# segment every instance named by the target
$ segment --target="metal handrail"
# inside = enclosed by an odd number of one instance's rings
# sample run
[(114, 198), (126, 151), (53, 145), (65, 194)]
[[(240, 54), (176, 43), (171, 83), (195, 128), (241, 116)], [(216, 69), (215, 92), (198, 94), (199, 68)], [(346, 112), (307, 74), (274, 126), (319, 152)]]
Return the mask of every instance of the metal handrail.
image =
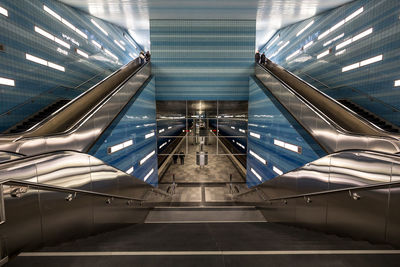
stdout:
[(147, 200), (143, 199), (129, 197), (118, 195), (103, 193), (85, 190), (78, 189), (74, 189), (63, 187), (51, 185), (37, 183), (31, 182), (8, 179), (9, 180), (4, 180), (0, 182), (1, 185), (14, 185), (30, 187), (46, 190), (51, 191), (58, 191), (70, 193), (78, 193), (97, 196), (106, 197), (112, 199), (122, 199), (130, 201), (134, 201), (143, 202)]
[(400, 185), (400, 180), (396, 182), (381, 183), (363, 186), (350, 187), (337, 189), (322, 191), (309, 193), (294, 195), (284, 197), (274, 198), (269, 199), (266, 201), (275, 201), (291, 199), (298, 198), (302, 198), (306, 197), (322, 195), (335, 193), (347, 191), (351, 192), (352, 191), (366, 189), (376, 188), (395, 185)]
[[(387, 103), (360, 90), (353, 87), (347, 86), (346, 87), (348, 88), (366, 96), (366, 97), (372, 101), (378, 102), (386, 106), (390, 109), (395, 112), (400, 112), (400, 109), (397, 108)], [(315, 78), (311, 76), (305, 72), (301, 71), (298, 71), (298, 72), (303, 74), (309, 78), (317, 82), (325, 87), (330, 90), (336, 89), (329, 86)]]
[[(54, 136), (58, 136), (65, 135), (69, 133), (73, 133), (82, 123), (86, 121), (86, 118), (92, 114), (108, 101), (115, 93), (117, 91), (130, 79), (134, 76), (149, 63), (145, 63), (137, 68), (136, 70), (125, 79), (101, 101), (98, 103), (90, 110), (85, 114), (70, 128), (64, 131), (50, 135)], [(45, 123), (54, 117), (59, 113), (63, 111), (81, 97), (85, 95), (94, 88), (109, 78), (117, 72), (121, 70), (122, 68), (117, 71), (104, 79), (90, 89), (86, 91), (76, 98), (51, 115), (42, 122)], [(33, 130), (41, 125), (35, 125), (29, 130)], [(20, 137), (24, 139), (35, 138), (37, 137)], [(48, 134), (43, 136), (49, 136)], [(128, 62), (125, 66), (129, 64)]]
[(0, 114), (0, 117), (7, 115), (9, 115), (16, 110), (35, 100), (36, 99), (40, 98), (42, 96), (47, 94), (51, 91), (55, 90), (58, 88), (73, 89), (77, 89), (80, 87), (96, 78), (102, 74), (103, 74), (107, 71), (103, 71), (90, 78), (89, 79), (74, 87), (70, 87), (62, 85), (59, 85), (55, 87), (53, 87), (43, 92), (38, 95), (32, 97), (22, 103), (19, 104), (13, 107), (7, 111)]
[[(295, 95), (298, 98), (306, 105), (321, 117), (339, 132), (345, 134), (349, 134), (359, 136), (365, 136), (365, 134), (358, 133), (345, 129), (338, 124), (334, 121), (318, 108), (316, 107), (309, 101), (303, 96), (285, 82), (270, 70), (264, 65), (258, 64), (261, 67), (281, 83), (285, 86), (285, 88)], [(351, 113), (352, 115), (361, 120), (377, 131), (377, 134), (371, 135), (373, 134), (368, 134), (368, 136), (372, 136), (390, 139), (395, 140), (399, 139), (391, 134), (390, 135), (380, 128), (368, 121), (363, 118), (359, 115), (355, 113), (347, 107), (340, 103), (334, 99), (303, 80), (285, 69), (282, 69), (286, 72), (313, 89), (324, 97), (328, 98), (328, 99)], [(382, 135), (378, 133), (381, 132), (388, 135)]]

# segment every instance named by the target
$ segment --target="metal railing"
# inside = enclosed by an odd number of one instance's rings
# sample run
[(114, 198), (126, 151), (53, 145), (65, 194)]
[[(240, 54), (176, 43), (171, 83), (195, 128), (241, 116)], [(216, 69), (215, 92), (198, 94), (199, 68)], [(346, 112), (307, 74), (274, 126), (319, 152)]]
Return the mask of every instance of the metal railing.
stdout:
[[(400, 112), (400, 109), (397, 108), (377, 98), (372, 96), (367, 93), (353, 87), (346, 86), (346, 88), (363, 95), (370, 100), (370, 101), (379, 103), (385, 106), (389, 109), (390, 109), (394, 112)], [(329, 90), (333, 90), (337, 88), (333, 88), (327, 85), (321, 81), (311, 76), (305, 72), (301, 71), (298, 71), (298, 73), (303, 74), (314, 81), (322, 85), (328, 89)]]
[(16, 105), (7, 111), (4, 112), (0, 114), (0, 120), (3, 116), (7, 116), (10, 115), (14, 112), (15, 112), (24, 106), (34, 102), (38, 99), (42, 98), (42, 97), (51, 93), (59, 88), (63, 88), (67, 90), (79, 89), (81, 87), (86, 84), (90, 82), (101, 75), (103, 75), (107, 71), (103, 71), (90, 78), (89, 79), (74, 87), (70, 87), (61, 85), (56, 86), (46, 90), (43, 92), (37, 95), (32, 97), (21, 103)]

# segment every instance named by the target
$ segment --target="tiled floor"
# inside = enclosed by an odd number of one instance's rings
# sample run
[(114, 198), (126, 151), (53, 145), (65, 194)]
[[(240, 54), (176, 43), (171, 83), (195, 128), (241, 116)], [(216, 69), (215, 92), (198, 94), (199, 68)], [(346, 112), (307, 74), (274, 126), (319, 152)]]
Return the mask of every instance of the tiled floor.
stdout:
[[(191, 135), (188, 139), (188, 147), (184, 165), (181, 165), (179, 158), (177, 164), (171, 164), (169, 168), (161, 179), (160, 184), (161, 189), (174, 180), (172, 178), (174, 174), (177, 185), (172, 202), (193, 203), (198, 203), (201, 205), (207, 202), (232, 202), (232, 195), (229, 188), (230, 176), (232, 174), (232, 182), (237, 183), (244, 183), (245, 181), (231, 161), (226, 155), (216, 155), (217, 148), (215, 144), (204, 146), (204, 151), (208, 151), (209, 154), (208, 165), (202, 168), (196, 165), (196, 151), (199, 151), (199, 145), (194, 145), (190, 143)], [(179, 150), (187, 150), (183, 148)]]
[(229, 182), (230, 174), (232, 174), (232, 181), (237, 182), (244, 182), (244, 180), (231, 161), (226, 155), (216, 155), (216, 151), (217, 149), (215, 145), (210, 145), (204, 146), (204, 151), (208, 151), (209, 156), (208, 165), (202, 168), (196, 165), (196, 151), (199, 151), (199, 145), (193, 145), (189, 142), (188, 147), (188, 153), (185, 157), (185, 164), (181, 165), (178, 158), (178, 164), (171, 164), (169, 168), (161, 179), (161, 183), (172, 182), (172, 176), (175, 175), (175, 181), (178, 183), (183, 182), (187, 183), (222, 182)]

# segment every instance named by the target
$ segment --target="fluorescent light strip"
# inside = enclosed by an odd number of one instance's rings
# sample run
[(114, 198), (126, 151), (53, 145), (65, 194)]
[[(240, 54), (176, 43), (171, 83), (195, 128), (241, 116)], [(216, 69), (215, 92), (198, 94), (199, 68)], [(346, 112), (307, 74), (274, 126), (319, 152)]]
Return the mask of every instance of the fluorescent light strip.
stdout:
[(299, 146), (288, 143), (275, 139), (274, 140), (274, 145), (281, 147), (286, 149), (300, 154), (301, 152), (301, 147), (299, 147)]
[(274, 43), (279, 39), (280, 35), (278, 34), (268, 45), (266, 49), (269, 49), (272, 45)]
[(323, 44), (324, 47), (331, 44), (332, 43), (338, 40), (339, 39), (343, 38), (344, 37), (344, 33), (343, 33), (339, 35)]
[(109, 147), (108, 148), (108, 153), (111, 154), (121, 150), (132, 145), (133, 145), (133, 140), (129, 140), (127, 141), (126, 141), (122, 143)]
[(147, 139), (154, 136), (155, 134), (155, 132), (150, 132), (152, 133), (149, 133), (145, 135), (145, 139)]
[(303, 49), (307, 49), (308, 48), (312, 45), (313, 45), (314, 41), (311, 41), (309, 42), (303, 46)]
[(50, 62), (48, 62), (48, 67), (64, 72), (65, 72), (65, 68), (64, 67), (54, 63)]
[(360, 63), (360, 67), (366, 66), (367, 65), (375, 63), (383, 60), (383, 55), (379, 55), (362, 61)]
[(39, 64), (47, 66), (48, 64), (48, 62), (46, 60), (33, 56), (29, 54), (26, 54), (26, 59)]
[(117, 40), (114, 40), (114, 43), (118, 45), (123, 51), (127, 51), (126, 50)]
[(336, 46), (336, 50), (338, 50), (348, 45), (369, 35), (372, 34), (373, 30), (373, 28), (370, 28), (366, 30), (341, 43)]
[(235, 129), (235, 127), (233, 126), (231, 126), (231, 129)]
[(66, 26), (70, 28), (74, 31), (76, 30), (76, 27), (70, 23), (70, 22), (63, 18), (61, 18), (61, 22), (66, 25)]
[(395, 87), (399, 87), (400, 85), (400, 80), (396, 80), (394, 83), (394, 85)]
[(330, 50), (327, 50), (322, 53), (318, 55), (317, 54), (317, 59), (323, 58), (324, 57), (330, 54)]
[(152, 168), (149, 172), (150, 173), (146, 173), (148, 174), (144, 177), (144, 181), (146, 181), (154, 171), (154, 168)]
[(8, 17), (8, 10), (4, 9), (6, 8), (0, 7), (0, 14), (4, 15), (4, 16)]
[(104, 49), (105, 52), (112, 57), (118, 61), (119, 60), (117, 56), (116, 56), (111, 52), (107, 49)]
[(244, 133), (247, 132), (243, 129), (239, 129), (240, 132)]
[(78, 29), (71, 23), (65, 19), (63, 18), (58, 14), (51, 9), (49, 8), (45, 5), (43, 5), (43, 9), (48, 13), (54, 17), (68, 27), (86, 39), (88, 39), (87, 35), (80, 30)]
[(362, 61), (360, 62), (355, 63), (342, 68), (342, 72), (350, 71), (351, 70), (361, 67), (378, 62), (383, 60), (383, 55), (379, 55)]
[(107, 36), (108, 36), (108, 32), (99, 25), (95, 20), (91, 19), (91, 22), (99, 29)]
[(245, 149), (245, 146), (238, 142), (235, 143), (243, 149)]
[(290, 41), (288, 41), (278, 49), (271, 57), (273, 57), (277, 55), (280, 51), (290, 43)]
[(126, 172), (128, 174), (132, 174), (134, 170), (134, 167), (133, 166), (129, 168)]
[(167, 142), (165, 142), (159, 146), (159, 150), (160, 149), (166, 145), (167, 145)]
[(251, 167), (251, 172), (261, 181), (262, 181), (262, 177), (252, 168)]
[(263, 158), (254, 152), (255, 151), (250, 150), (249, 153), (254, 157), (265, 165), (267, 164), (267, 161)]
[(335, 56), (338, 56), (344, 54), (346, 51), (346, 49), (344, 49), (340, 51), (336, 53), (335, 52)]
[(88, 39), (88, 36), (80, 30), (76, 28), (75, 27), (75, 31), (84, 38), (87, 39)]
[(99, 43), (94, 40), (91, 41), (97, 48), (101, 49), (102, 47)]
[(249, 132), (250, 136), (260, 139), (261, 135), (253, 132)]
[(283, 173), (283, 171), (282, 171), (278, 168), (274, 166), (273, 167), (273, 171), (279, 175), (282, 175)]
[(77, 54), (78, 54), (86, 58), (89, 58), (89, 55), (85, 52), (79, 49), (76, 49)]
[(15, 86), (15, 80), (10, 79), (6, 78), (0, 77), (0, 85)]
[(60, 15), (59, 15), (55, 12), (49, 8), (45, 5), (43, 5), (43, 9), (58, 20), (61, 21), (62, 19)]
[(133, 40), (135, 39), (130, 35), (134, 35), (134, 32), (130, 30), (128, 30), (129, 34), (129, 35), (126, 34), (124, 35), (125, 37), (132, 46), (136, 49), (137, 49), (137, 46)]
[(69, 49), (70, 49), (70, 45), (67, 43), (58, 38), (46, 31), (36, 26), (34, 28), (35, 32), (36, 32), (49, 39)]
[(296, 34), (296, 37), (300, 35), (307, 29), (311, 26), (313, 25), (314, 21), (313, 19), (311, 22), (310, 22)]
[(147, 155), (140, 161), (140, 165), (142, 165), (150, 158), (155, 154), (155, 150), (152, 151), (152, 152)]
[(171, 129), (172, 127), (173, 126), (169, 126), (168, 129)]
[(347, 17), (346, 16), (345, 22), (347, 22), (351, 20), (360, 14), (364, 11), (364, 7), (361, 7), (361, 8), (357, 10)]
[(286, 60), (288, 60), (292, 58), (301, 52), (300, 48), (299, 50), (296, 51), (287, 57)]
[(333, 26), (329, 29), (318, 36), (318, 40), (319, 40), (325, 37), (329, 34), (342, 26), (346, 23), (348, 22), (360, 14), (364, 11), (364, 8), (362, 7), (347, 17), (343, 20), (342, 20)]
[(342, 68), (342, 72), (346, 72), (360, 67), (360, 63), (358, 62), (353, 64), (352, 64)]
[(159, 133), (161, 133), (165, 131), (164, 127), (163, 129), (161, 129), (160, 128)]
[(51, 68), (64, 72), (65, 72), (65, 68), (64, 67), (54, 63), (46, 61), (46, 60), (39, 58), (29, 54), (26, 54), (26, 59), (33, 62), (50, 67)]
[(133, 55), (135, 54), (129, 53), (129, 56), (134, 59), (138, 56)]

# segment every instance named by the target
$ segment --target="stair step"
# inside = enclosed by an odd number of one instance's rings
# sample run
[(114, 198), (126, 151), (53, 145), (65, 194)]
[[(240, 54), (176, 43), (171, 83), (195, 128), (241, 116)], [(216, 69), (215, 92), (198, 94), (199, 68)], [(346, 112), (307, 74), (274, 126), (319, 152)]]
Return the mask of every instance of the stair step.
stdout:
[(248, 222), (267, 222), (260, 211), (253, 207), (222, 206), (216, 207), (158, 207), (150, 211), (144, 223), (207, 223)]

